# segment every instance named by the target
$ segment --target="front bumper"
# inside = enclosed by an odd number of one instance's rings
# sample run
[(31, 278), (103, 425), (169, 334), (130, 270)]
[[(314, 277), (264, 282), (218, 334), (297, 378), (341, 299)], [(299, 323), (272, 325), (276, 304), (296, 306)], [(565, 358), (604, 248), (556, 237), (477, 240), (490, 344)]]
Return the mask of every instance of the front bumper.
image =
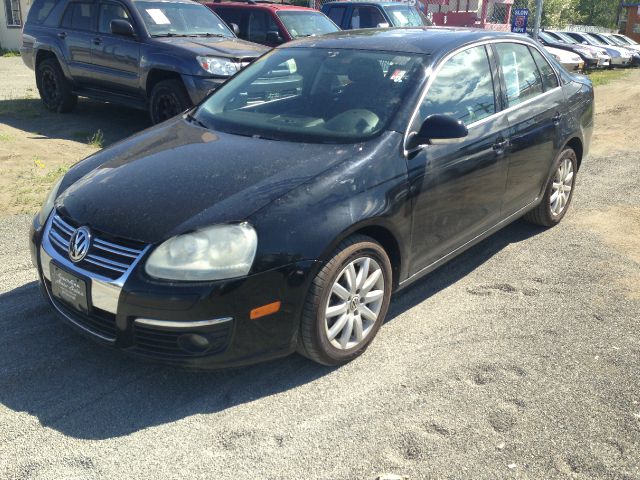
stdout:
[[(160, 282), (149, 278), (135, 266), (127, 278), (111, 282), (79, 268), (55, 249), (35, 219), (31, 236), (31, 253), (37, 267), (43, 294), (61, 318), (80, 332), (98, 342), (146, 359), (188, 367), (205, 369), (249, 364), (290, 354), (295, 350), (299, 320), (306, 291), (316, 261), (302, 261), (265, 272), (233, 280), (210, 282)], [(82, 312), (52, 295), (51, 283), (51, 264), (70, 272), (85, 281), (88, 289), (89, 311)], [(251, 310), (277, 301), (282, 302), (279, 312), (254, 320), (249, 319)], [(206, 339), (205, 349), (201, 342)]]
[(585, 66), (585, 64), (582, 60), (578, 62), (563, 62), (562, 64), (565, 68), (567, 70), (571, 72), (579, 71), (583, 71)]
[(204, 77), (188, 75), (182, 75), (183, 82), (190, 97), (193, 104), (195, 105), (201, 102), (204, 98), (223, 84), (227, 80), (224, 78)]

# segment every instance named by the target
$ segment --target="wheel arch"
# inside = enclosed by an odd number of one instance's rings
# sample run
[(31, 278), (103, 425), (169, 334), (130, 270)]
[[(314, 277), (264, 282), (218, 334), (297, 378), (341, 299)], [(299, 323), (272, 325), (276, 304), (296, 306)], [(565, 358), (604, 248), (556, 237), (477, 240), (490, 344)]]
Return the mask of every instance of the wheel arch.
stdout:
[(179, 73), (175, 71), (158, 68), (152, 68), (148, 73), (146, 78), (145, 91), (147, 100), (150, 100), (152, 91), (156, 84), (162, 81), (167, 80), (177, 80), (184, 85), (182, 77)]
[(564, 145), (563, 150), (568, 147), (573, 149), (576, 154), (577, 160), (577, 166), (578, 170), (580, 169), (583, 157), (584, 152), (584, 148), (582, 140), (576, 136), (567, 141)]

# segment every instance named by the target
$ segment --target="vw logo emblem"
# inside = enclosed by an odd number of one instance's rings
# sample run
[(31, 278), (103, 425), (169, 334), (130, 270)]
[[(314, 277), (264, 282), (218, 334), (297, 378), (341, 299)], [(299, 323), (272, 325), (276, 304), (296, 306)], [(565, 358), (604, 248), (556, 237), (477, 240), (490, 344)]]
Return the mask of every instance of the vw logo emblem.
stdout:
[(91, 239), (91, 235), (90, 230), (86, 227), (80, 227), (72, 234), (69, 243), (68, 254), (70, 259), (75, 263), (79, 262), (85, 258), (89, 250)]

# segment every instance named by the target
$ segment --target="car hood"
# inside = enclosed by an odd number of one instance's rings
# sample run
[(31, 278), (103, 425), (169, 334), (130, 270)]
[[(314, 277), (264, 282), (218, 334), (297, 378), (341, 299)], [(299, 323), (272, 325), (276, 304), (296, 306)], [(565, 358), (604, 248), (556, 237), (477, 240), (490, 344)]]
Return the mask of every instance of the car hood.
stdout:
[(281, 196), (341, 162), (359, 155), (368, 155), (376, 142), (346, 145), (308, 144), (246, 137), (211, 131), (197, 126), (177, 117), (106, 149), (74, 166), (66, 175), (55, 205), (62, 215), (77, 225), (83, 225), (111, 235), (155, 244), (175, 235), (214, 224), (241, 221)]
[(229, 37), (158, 37), (153, 39), (157, 43), (181, 49), (197, 55), (213, 55), (222, 57), (235, 59), (254, 58), (259, 57), (270, 49), (264, 46), (236, 38)]

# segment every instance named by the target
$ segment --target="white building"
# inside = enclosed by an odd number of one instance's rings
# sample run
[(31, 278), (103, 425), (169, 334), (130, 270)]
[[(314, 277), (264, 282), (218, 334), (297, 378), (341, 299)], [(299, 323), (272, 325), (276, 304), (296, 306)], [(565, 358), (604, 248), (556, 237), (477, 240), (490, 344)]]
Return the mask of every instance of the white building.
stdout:
[(0, 48), (8, 50), (19, 50), (21, 39), (21, 30), (25, 19), (31, 4), (33, 0), (0, 0), (3, 4), (0, 8)]

